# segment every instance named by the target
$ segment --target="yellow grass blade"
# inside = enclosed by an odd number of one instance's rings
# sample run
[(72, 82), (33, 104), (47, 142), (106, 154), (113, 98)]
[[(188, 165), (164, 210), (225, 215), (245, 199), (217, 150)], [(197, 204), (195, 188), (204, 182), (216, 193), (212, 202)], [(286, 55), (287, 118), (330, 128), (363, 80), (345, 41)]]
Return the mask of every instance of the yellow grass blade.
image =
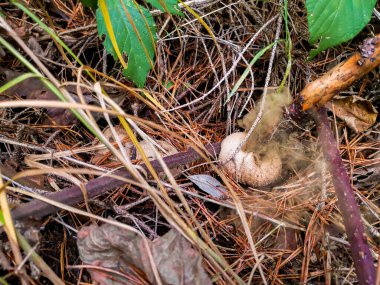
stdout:
[(109, 36), (112, 43), (114, 49), (124, 69), (128, 66), (127, 65), (123, 58), (118, 45), (116, 39), (110, 17), (105, 0), (99, 0), (99, 7), (104, 18), (104, 20), (107, 30)]
[(190, 7), (183, 2), (184, 1), (178, 0), (188, 12), (192, 14), (202, 25), (207, 31), (215, 43), (217, 43), (216, 40), (216, 39), (211, 29), (198, 13), (197, 13)]
[(3, 183), (2, 177), (0, 171), (0, 203), (1, 209), (4, 219), (4, 228), (10, 242), (11, 249), (14, 255), (15, 260), (16, 264), (21, 264), (22, 262), (22, 258), (19, 246), (15, 229), (8, 202), (6, 192), (6, 190)]

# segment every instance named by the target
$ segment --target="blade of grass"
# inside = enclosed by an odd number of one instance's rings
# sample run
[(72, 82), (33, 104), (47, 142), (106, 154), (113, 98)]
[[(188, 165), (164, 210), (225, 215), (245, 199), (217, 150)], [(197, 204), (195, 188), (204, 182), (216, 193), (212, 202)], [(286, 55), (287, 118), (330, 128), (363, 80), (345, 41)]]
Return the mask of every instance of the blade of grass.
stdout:
[[(14, 255), (15, 262), (18, 266), (23, 262), (22, 257), (19, 246), (15, 229), (8, 202), (6, 191), (0, 171), (0, 202), (1, 212), (3, 216), (3, 223), (4, 229), (8, 237), (13, 255)], [(21, 280), (22, 284), (27, 284), (26, 280), (21, 276)], [(24, 273), (24, 269), (22, 267), (21, 271), (22, 275)]]
[[(19, 60), (37, 77), (61, 100), (65, 102), (71, 101), (69, 97), (68, 99), (57, 86), (59, 86), (59, 83), (54, 84), (47, 79), (20, 53), (10, 44), (2, 37), (0, 35), (0, 44), (4, 46), (6, 48)], [(75, 109), (70, 109), (73, 113), (85, 126), (91, 130), (90, 126), (88, 125), (86, 121)], [(14, 38), (19, 44), (20, 44), (19, 40), (18, 38)], [(5, 23), (1, 17), (0, 20), (4, 25)], [(32, 53), (32, 57), (34, 57), (33, 55)], [(23, 41), (22, 44), (24, 44)]]
[(15, 0), (11, 0), (11, 3), (21, 10), (22, 11), (31, 18), (45, 31), (53, 38), (55, 42), (59, 43), (79, 64), (83, 66), (84, 65), (82, 62), (68, 46), (61, 40), (57, 34), (42, 21), (32, 12), (27, 8), (19, 2)]
[(105, 25), (113, 47), (116, 53), (118, 58), (124, 69), (127, 68), (127, 65), (123, 58), (118, 45), (117, 42), (116, 37), (114, 33), (113, 28), (108, 10), (107, 5), (105, 0), (99, 0), (98, 3), (99, 7), (104, 18)]
[(280, 84), (277, 92), (280, 93), (285, 85), (288, 77), (290, 73), (292, 62), (292, 55), (291, 57), (292, 50), (292, 46), (293, 46), (290, 34), (288, 22), (288, 16), (289, 18), (288, 11), (288, 0), (284, 0), (284, 5), (283, 12), (284, 16), (283, 17), (284, 19), (286, 36), (285, 43), (287, 54), (287, 59), (288, 59), (286, 68), (284, 76)]
[(8, 89), (14, 86), (27, 79), (32, 78), (36, 78), (34, 77), (41, 78), (38, 74), (30, 73), (25, 73), (13, 79), (6, 83), (2, 86), (0, 88), (0, 93), (2, 93)]
[(196, 18), (206, 30), (211, 37), (215, 44), (218, 46), (218, 44), (215, 36), (211, 29), (198, 13), (197, 13), (189, 6), (185, 4), (182, 0), (178, 0), (184, 8)]
[(65, 284), (45, 262), (33, 249), (24, 237), (17, 231), (16, 230), (16, 234), (21, 247), (27, 255), (28, 253), (30, 257), (30, 258), (33, 262), (44, 274), (52, 283), (52, 284), (63, 285)]
[(264, 53), (273, 47), (274, 43), (273, 41), (273, 43), (260, 50), (254, 57), (246, 68), (241, 76), (231, 91), (226, 100), (225, 103), (226, 104), (230, 101), (232, 97), (236, 92), (243, 82), (248, 75), (250, 70), (251, 70), (253, 65), (259, 60)]
[(0, 278), (0, 283), (4, 285), (9, 285), (9, 284), (7, 281), (6, 283), (5, 276), (1, 277)]

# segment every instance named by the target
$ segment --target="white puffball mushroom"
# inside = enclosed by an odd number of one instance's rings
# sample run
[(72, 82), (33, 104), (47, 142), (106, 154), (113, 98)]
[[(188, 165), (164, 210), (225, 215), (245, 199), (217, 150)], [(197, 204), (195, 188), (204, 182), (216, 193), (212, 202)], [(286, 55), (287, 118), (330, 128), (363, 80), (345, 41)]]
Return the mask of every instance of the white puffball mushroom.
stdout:
[(255, 187), (266, 186), (276, 181), (280, 177), (282, 168), (282, 163), (280, 155), (276, 148), (268, 149), (262, 157), (251, 152), (238, 151), (234, 157), (228, 161), (225, 161), (233, 155), (236, 150), (246, 137), (246, 132), (236, 132), (226, 137), (221, 144), (221, 150), (219, 156), (220, 163), (227, 174), (236, 179), (240, 183)]

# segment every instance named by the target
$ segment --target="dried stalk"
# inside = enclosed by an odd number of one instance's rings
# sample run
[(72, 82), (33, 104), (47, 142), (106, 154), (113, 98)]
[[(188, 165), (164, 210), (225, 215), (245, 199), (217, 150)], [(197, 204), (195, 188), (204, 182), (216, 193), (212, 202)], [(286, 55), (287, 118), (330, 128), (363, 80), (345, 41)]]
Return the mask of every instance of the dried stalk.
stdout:
[[(12, 212), (12, 217), (17, 220), (32, 219), (40, 219), (47, 215), (58, 212), (60, 209), (39, 200), (33, 200), (33, 201), (23, 204), (15, 208)], [(103, 176), (90, 181), (86, 184), (87, 196), (89, 198), (104, 194), (117, 188), (124, 185), (126, 183), (112, 177)], [(63, 189), (62, 191), (54, 193), (48, 196), (49, 199), (72, 206), (83, 202), (84, 200), (83, 193), (77, 185)], [(195, 162), (203, 157), (193, 149), (189, 149), (188, 151), (168, 156), (163, 159), (168, 168), (173, 168)], [(220, 143), (215, 143), (205, 147), (209, 155), (217, 155), (220, 151)], [(129, 179), (133, 179), (131, 173), (124, 169), (116, 172), (113, 174)], [(158, 173), (163, 171), (163, 167), (158, 160), (151, 161), (151, 163), (157, 174)], [(140, 166), (147, 171), (147, 169), (144, 163)]]
[(373, 258), (370, 251), (362, 222), (359, 208), (356, 202), (354, 193), (348, 176), (343, 164), (339, 151), (336, 146), (336, 141), (329, 125), (326, 109), (322, 108), (313, 114), (316, 122), (319, 136), (319, 141), (327, 163), (338, 200), (338, 207), (342, 215), (348, 241), (349, 241), (353, 260), (359, 284), (366, 284), (371, 285), (375, 284), (376, 274)]

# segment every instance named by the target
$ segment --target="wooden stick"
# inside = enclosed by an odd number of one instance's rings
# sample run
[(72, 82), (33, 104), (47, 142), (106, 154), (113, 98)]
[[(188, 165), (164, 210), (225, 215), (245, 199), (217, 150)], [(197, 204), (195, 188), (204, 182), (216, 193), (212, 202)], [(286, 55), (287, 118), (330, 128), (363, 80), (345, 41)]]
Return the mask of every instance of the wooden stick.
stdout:
[(362, 46), (361, 52), (357, 52), (345, 61), (339, 64), (326, 73), (321, 77), (310, 83), (302, 90), (300, 94), (303, 105), (302, 107), (304, 111), (309, 109), (316, 105), (322, 105), (324, 104), (341, 91), (346, 89), (359, 79), (380, 65), (380, 34), (374, 38), (365, 40)]
[[(44, 216), (58, 212), (60, 209), (39, 200), (35, 200), (20, 205), (12, 211), (12, 217), (17, 220), (32, 219), (38, 220), (44, 217)], [(87, 196), (90, 198), (104, 194), (117, 188), (123, 186), (125, 182), (110, 177), (104, 176), (91, 180), (86, 184)], [(54, 193), (48, 196), (48, 198), (54, 201), (60, 202), (70, 206), (78, 204), (84, 201), (83, 193), (77, 185), (63, 189), (62, 191)], [(188, 151), (179, 153), (169, 156), (163, 158), (168, 168), (174, 168), (181, 165), (184, 165), (198, 161), (203, 157), (193, 149), (189, 149)], [(205, 147), (209, 155), (217, 155), (220, 151), (220, 143), (214, 143)], [(133, 179), (132, 175), (127, 170), (121, 169), (113, 174), (129, 179)], [(164, 171), (159, 161), (155, 160), (150, 163), (157, 173)], [(147, 171), (147, 168), (145, 164), (140, 165)]]

